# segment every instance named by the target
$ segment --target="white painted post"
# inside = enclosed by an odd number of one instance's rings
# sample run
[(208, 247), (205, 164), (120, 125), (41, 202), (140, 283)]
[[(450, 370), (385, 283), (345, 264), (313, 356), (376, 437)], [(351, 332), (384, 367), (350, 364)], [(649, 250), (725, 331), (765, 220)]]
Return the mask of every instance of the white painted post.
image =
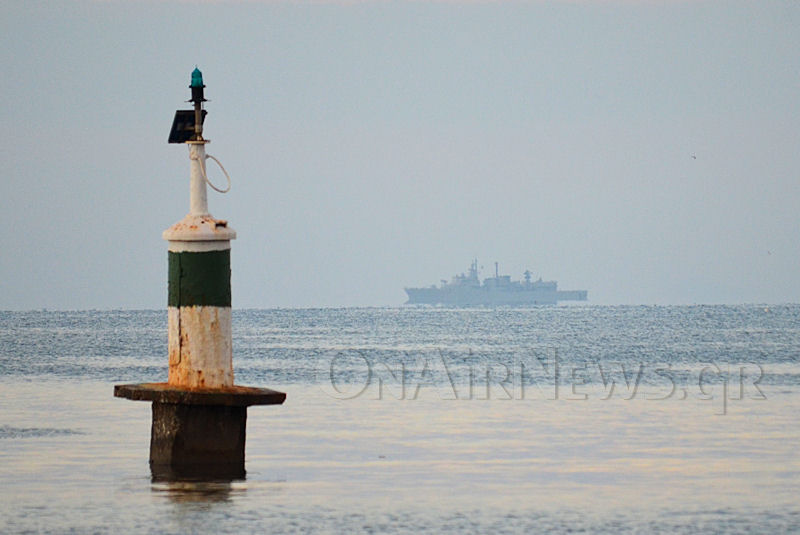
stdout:
[(188, 142), (190, 158), (190, 214), (196, 216), (203, 216), (208, 215), (207, 190), (205, 177), (207, 176), (206, 166), (205, 140)]

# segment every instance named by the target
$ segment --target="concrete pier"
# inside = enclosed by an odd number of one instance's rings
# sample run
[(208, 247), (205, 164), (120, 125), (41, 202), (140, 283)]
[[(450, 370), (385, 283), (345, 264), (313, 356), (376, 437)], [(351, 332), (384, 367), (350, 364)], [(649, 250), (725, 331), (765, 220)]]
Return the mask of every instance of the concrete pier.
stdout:
[(150, 464), (153, 477), (158, 479), (183, 478), (243, 478), (245, 474), (245, 451), (247, 407), (254, 405), (267, 405), (282, 404), (287, 396), (283, 393), (264, 388), (234, 386), (226, 388), (208, 388), (191, 390), (164, 383), (146, 383), (142, 384), (115, 385), (114, 396), (135, 400), (152, 402), (152, 418), (150, 452)]

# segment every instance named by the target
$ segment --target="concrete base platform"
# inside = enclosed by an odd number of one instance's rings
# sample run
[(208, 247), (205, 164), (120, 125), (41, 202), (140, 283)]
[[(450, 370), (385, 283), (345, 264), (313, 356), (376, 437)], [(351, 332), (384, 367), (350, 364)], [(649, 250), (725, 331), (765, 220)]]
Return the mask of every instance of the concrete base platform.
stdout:
[(163, 480), (191, 478), (235, 479), (245, 477), (245, 449), (247, 406), (281, 404), (285, 400), (286, 394), (268, 389), (236, 386), (222, 389), (180, 389), (165, 383), (146, 383), (129, 385), (115, 385), (114, 396), (133, 400), (152, 401), (152, 417), (150, 455), (150, 462), (153, 478)]
[(263, 388), (240, 386), (210, 389), (188, 389), (176, 387), (166, 383), (144, 383), (140, 384), (114, 385), (114, 396), (134, 400), (193, 405), (215, 405), (238, 406), (265, 405), (282, 404), (286, 397), (285, 393)]

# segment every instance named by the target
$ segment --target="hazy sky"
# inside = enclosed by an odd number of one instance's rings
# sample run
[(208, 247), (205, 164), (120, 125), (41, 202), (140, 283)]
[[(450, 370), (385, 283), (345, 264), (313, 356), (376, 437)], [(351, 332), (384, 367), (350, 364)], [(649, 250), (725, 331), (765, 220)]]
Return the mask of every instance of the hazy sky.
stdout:
[(165, 308), (168, 254), (160, 233), (188, 212), (188, 150), (166, 142), (174, 110), (188, 107), (190, 72), (198, 64), (206, 82), (208, 152), (223, 161), (234, 184), (227, 196), (209, 192), (210, 211), (238, 231), (232, 253), (234, 307), (397, 305), (405, 302), (404, 286), (428, 285), (465, 270), (474, 256), (490, 275), (497, 260), (502, 272), (520, 279), (525, 268), (568, 289), (588, 289), (591, 304), (800, 302), (800, 3), (796, 1), (620, 1), (460, 2), (58, 1), (6, 0), (0, 4), (0, 154), (2, 161), (0, 200), (5, 228), (0, 234), (0, 309)]

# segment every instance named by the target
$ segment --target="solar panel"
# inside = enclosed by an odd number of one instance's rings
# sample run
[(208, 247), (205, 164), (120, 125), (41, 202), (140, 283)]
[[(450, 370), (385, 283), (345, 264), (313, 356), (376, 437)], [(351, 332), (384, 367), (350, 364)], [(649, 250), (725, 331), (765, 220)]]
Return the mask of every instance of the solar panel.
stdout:
[[(184, 143), (190, 140), (195, 134), (194, 128), (195, 126), (195, 110), (177, 110), (173, 121), (172, 128), (169, 135), (168, 143)], [(201, 121), (204, 125), (204, 120), (207, 112), (202, 109), (201, 116)]]

